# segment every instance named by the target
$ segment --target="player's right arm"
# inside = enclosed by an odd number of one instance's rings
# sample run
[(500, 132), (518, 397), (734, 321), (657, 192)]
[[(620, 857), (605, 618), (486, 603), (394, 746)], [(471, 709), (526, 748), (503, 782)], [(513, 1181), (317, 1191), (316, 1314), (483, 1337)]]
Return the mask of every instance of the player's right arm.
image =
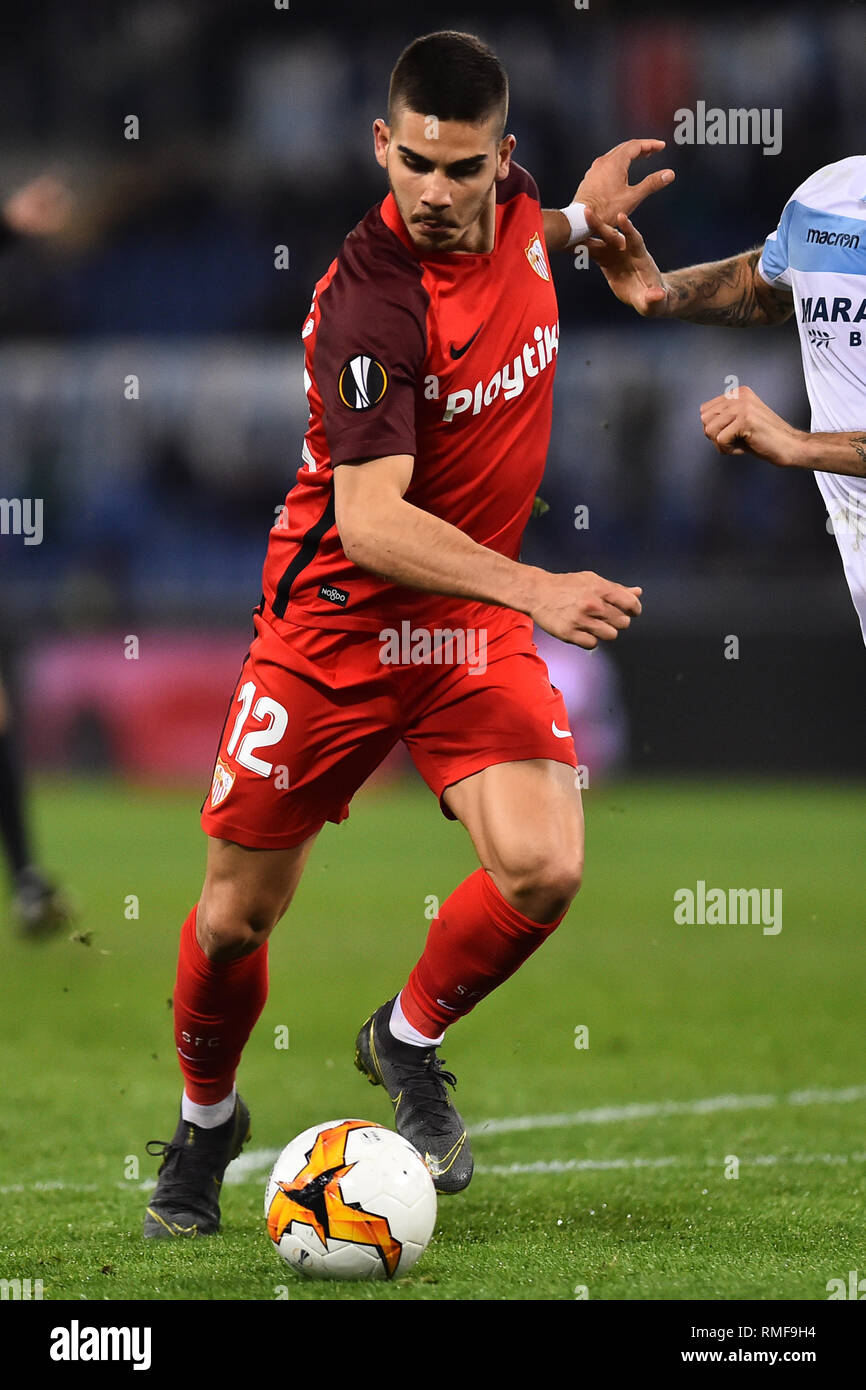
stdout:
[(640, 589), (613, 583), (591, 572), (556, 574), (515, 561), (474, 541), (458, 528), (405, 500), (415, 461), (407, 454), (344, 463), (334, 469), (335, 518), (343, 549), (349, 560), (391, 582), (433, 593), (500, 605), (529, 615), (542, 629), (562, 640), (587, 649), (595, 648), (599, 640), (612, 641), (641, 610)]
[(788, 287), (778, 281), (771, 286), (760, 273), (761, 248), (755, 248), (728, 259), (661, 273), (649, 252), (640, 233), (626, 216), (620, 215), (616, 224), (625, 242), (589, 211), (586, 216), (595, 236), (587, 243), (590, 256), (600, 267), (614, 294), (644, 317), (677, 318), (700, 324), (739, 327), (778, 324), (793, 314), (793, 298)]

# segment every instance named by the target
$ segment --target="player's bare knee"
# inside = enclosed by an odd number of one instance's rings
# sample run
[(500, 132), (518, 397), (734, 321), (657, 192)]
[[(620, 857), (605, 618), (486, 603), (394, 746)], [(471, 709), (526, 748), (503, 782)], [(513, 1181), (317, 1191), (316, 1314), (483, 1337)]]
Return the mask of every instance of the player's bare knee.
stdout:
[(203, 900), (199, 906), (196, 923), (197, 939), (206, 956), (214, 963), (225, 963), (252, 953), (266, 941), (277, 920), (276, 914), (266, 908), (242, 910), (229, 904), (210, 903)]
[(562, 854), (542, 857), (513, 866), (504, 873), (505, 895), (526, 917), (539, 922), (549, 922), (564, 914), (580, 889), (583, 864), (582, 855)]
[(583, 864), (582, 856), (562, 862), (554, 886), (565, 906), (564, 911), (579, 893), (582, 884)]

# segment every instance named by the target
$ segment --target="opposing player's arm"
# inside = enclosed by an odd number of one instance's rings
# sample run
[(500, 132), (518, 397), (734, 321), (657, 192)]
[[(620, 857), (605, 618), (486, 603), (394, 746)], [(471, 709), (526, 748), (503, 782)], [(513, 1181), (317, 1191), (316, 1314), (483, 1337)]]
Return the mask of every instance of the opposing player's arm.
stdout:
[(701, 419), (706, 435), (722, 454), (751, 453), (781, 467), (793, 467), (866, 478), (866, 431), (812, 433), (795, 429), (779, 416), (748, 386), (739, 386), (736, 396), (719, 395), (701, 405)]
[(627, 216), (619, 215), (615, 236), (591, 211), (586, 215), (593, 234), (587, 245), (590, 257), (597, 262), (614, 294), (644, 317), (675, 318), (706, 325), (738, 327), (777, 324), (792, 316), (794, 302), (790, 289), (779, 283), (769, 284), (758, 271), (762, 248), (753, 248), (728, 259), (661, 273), (639, 233)]
[(666, 315), (702, 324), (739, 327), (777, 324), (787, 320), (793, 312), (794, 303), (792, 293), (787, 287), (768, 283), (758, 271), (762, 248), (754, 248), (729, 259), (665, 273), (663, 283), (666, 293)]
[(594, 573), (554, 574), (512, 560), (477, 543), (458, 528), (404, 500), (411, 481), (414, 461), (410, 455), (396, 455), (337, 465), (334, 471), (335, 517), (344, 552), (351, 561), (391, 582), (434, 593), (500, 605), (530, 615), (537, 624), (556, 637), (587, 649), (596, 647), (598, 640), (613, 640), (641, 610), (640, 589), (609, 582)]
[[(613, 241), (623, 241), (623, 235), (616, 230), (615, 221), (618, 214), (631, 212), (647, 197), (671, 183), (675, 177), (673, 169), (657, 170), (633, 186), (628, 181), (630, 168), (634, 161), (660, 152), (664, 147), (665, 141), (653, 139), (632, 139), (622, 143), (595, 159), (585, 174), (574, 196), (573, 202), (584, 204), (594, 214), (597, 225), (602, 226)], [(545, 242), (549, 251), (563, 250), (569, 246), (572, 230), (568, 219), (560, 209), (544, 209), (543, 214)]]

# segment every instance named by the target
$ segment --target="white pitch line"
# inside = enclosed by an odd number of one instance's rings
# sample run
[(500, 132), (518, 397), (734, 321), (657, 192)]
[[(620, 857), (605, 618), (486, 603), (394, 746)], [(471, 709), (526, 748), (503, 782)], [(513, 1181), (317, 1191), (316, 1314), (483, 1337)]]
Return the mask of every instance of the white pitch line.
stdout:
[[(698, 1159), (687, 1155), (651, 1157), (638, 1156), (607, 1159), (583, 1159), (543, 1160), (505, 1164), (476, 1164), (475, 1173), (482, 1176), (502, 1176), (638, 1169), (650, 1169), (689, 1164), (716, 1168), (724, 1161), (719, 1158)], [(788, 1164), (804, 1166), (819, 1164), (830, 1166), (843, 1166), (849, 1163), (866, 1163), (866, 1152), (856, 1152), (851, 1154), (817, 1154), (801, 1153), (740, 1156), (740, 1168)], [(252, 1150), (233, 1162), (224, 1179), (227, 1184), (241, 1184), (260, 1179), (271, 1167), (280, 1150)]]
[[(772, 1108), (785, 1105), (805, 1106), (818, 1104), (849, 1103), (866, 1098), (866, 1086), (850, 1086), (838, 1089), (816, 1089), (794, 1091), (782, 1096), (771, 1094), (745, 1095), (725, 1095), (686, 1101), (668, 1101), (599, 1107), (571, 1113), (508, 1117), (490, 1120), (471, 1127), (472, 1136), (481, 1136), (634, 1120)], [(225, 1180), (229, 1185), (242, 1183), (270, 1168), (280, 1153), (279, 1149), (263, 1149), (242, 1153), (227, 1170)], [(504, 1171), (558, 1171), (558, 1169), (537, 1168), (531, 1165), (519, 1170), (504, 1169)], [(494, 1172), (494, 1168), (488, 1167), (477, 1171)]]
[(37, 1181), (31, 1184), (13, 1184), (0, 1186), (0, 1195), (10, 1195), (22, 1193), (61, 1191), (80, 1192), (95, 1192), (100, 1190), (100, 1185), (93, 1183), (82, 1184), (58, 1179)]
[(470, 1134), (480, 1136), (547, 1129), (577, 1127), (582, 1125), (614, 1123), (622, 1121), (758, 1109), (768, 1109), (781, 1106), (847, 1103), (866, 1099), (866, 1086), (852, 1086), (836, 1090), (819, 1089), (795, 1091), (782, 1096), (770, 1094), (744, 1095), (725, 1095), (689, 1101), (664, 1101), (652, 1103), (634, 1103), (618, 1106), (607, 1106), (567, 1113), (505, 1117), (482, 1122), (471, 1127)]
[(655, 1169), (679, 1164), (688, 1161), (674, 1155), (654, 1158), (646, 1158), (638, 1157), (601, 1160), (583, 1159), (555, 1160), (503, 1165), (478, 1165), (475, 1169), (476, 1174), (498, 1176), (511, 1176), (519, 1174), (548, 1174), (587, 1171), (609, 1171), (623, 1169)]
[[(642, 1119), (795, 1106), (850, 1103), (866, 1099), (866, 1086), (859, 1085), (838, 1089), (805, 1089), (784, 1094), (725, 1095), (688, 1101), (668, 1101), (599, 1107), (570, 1113), (504, 1117), (479, 1123), (469, 1130), (475, 1136), (481, 1136)], [(561, 1160), (478, 1166), (478, 1173), (494, 1175), (669, 1166), (691, 1160), (673, 1156), (653, 1159)], [(225, 1181), (228, 1185), (240, 1184), (258, 1177), (271, 1168), (281, 1149), (250, 1150), (237, 1157), (226, 1172)], [(820, 1163), (837, 1165), (852, 1162), (866, 1162), (866, 1152), (848, 1155), (814, 1155), (802, 1154), (757, 1156), (741, 1162), (767, 1166), (783, 1163), (803, 1164)], [(99, 1190), (99, 1184), (82, 1184), (60, 1180), (44, 1180), (35, 1183), (0, 1186), (0, 1195), (45, 1191), (93, 1192)], [(134, 1184), (139, 1190), (151, 1190), (155, 1182), (147, 1180)], [(129, 1191), (131, 1183), (118, 1181), (116, 1188)]]
[[(502, 1165), (478, 1165), (475, 1173), (490, 1176), (505, 1176), (566, 1173), (576, 1171), (605, 1171), (619, 1169), (657, 1168), (701, 1162), (684, 1156), (667, 1156), (653, 1159), (636, 1157), (607, 1160), (588, 1160), (580, 1159), (543, 1161)], [(741, 1170), (754, 1166), (771, 1166), (785, 1164), (805, 1166), (815, 1165), (844, 1166), (850, 1163), (866, 1163), (866, 1152), (847, 1154), (807, 1154), (757, 1155), (740, 1157), (739, 1164)], [(703, 1159), (703, 1166), (719, 1169), (724, 1162), (721, 1158)]]
[(261, 1173), (269, 1172), (280, 1153), (282, 1149), (261, 1149), (243, 1153), (231, 1163), (225, 1173), (224, 1184), (240, 1183), (248, 1180), (253, 1176), (258, 1177)]
[[(637, 1156), (608, 1159), (576, 1159), (521, 1162), (476, 1166), (475, 1173), (481, 1176), (551, 1175), (578, 1172), (654, 1169), (691, 1165), (718, 1169), (723, 1161), (720, 1157), (700, 1159), (681, 1155), (650, 1157)], [(866, 1164), (866, 1151), (847, 1154), (817, 1153), (795, 1153), (740, 1156), (740, 1168), (777, 1166), (787, 1164), (796, 1166)], [(269, 1170), (280, 1150), (253, 1150), (235, 1160), (226, 1174), (226, 1183), (239, 1185), (259, 1180)], [(64, 1191), (72, 1193), (90, 1193), (100, 1190), (99, 1184), (82, 1184), (60, 1180), (40, 1181), (30, 1185), (18, 1184), (0, 1186), (0, 1195), (53, 1191)], [(118, 1180), (114, 1185), (116, 1190), (150, 1192), (156, 1184), (151, 1180), (134, 1183)]]

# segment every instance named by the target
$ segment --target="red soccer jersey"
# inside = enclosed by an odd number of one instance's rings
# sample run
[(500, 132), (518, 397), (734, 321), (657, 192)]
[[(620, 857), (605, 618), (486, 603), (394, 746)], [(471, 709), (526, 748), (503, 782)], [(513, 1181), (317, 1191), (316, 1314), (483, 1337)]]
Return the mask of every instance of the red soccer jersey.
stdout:
[(304, 380), (311, 414), (297, 480), (270, 535), (263, 577), (264, 615), (280, 633), (284, 621), (308, 626), (378, 631), (407, 619), (414, 625), (443, 624), (497, 630), (529, 619), (493, 605), (423, 592), (389, 582), (346, 559), (335, 523), (333, 468), (367, 458), (407, 453), (416, 461), (406, 500), (456, 526), (478, 542), (515, 560), (544, 469), (549, 438), (558, 332), (557, 299), (548, 267), (538, 189), (527, 172), (513, 163), (507, 179), (496, 184), (496, 240), (491, 253), (417, 252), (390, 193), (356, 226), (318, 285), (302, 334), (306, 343)]

